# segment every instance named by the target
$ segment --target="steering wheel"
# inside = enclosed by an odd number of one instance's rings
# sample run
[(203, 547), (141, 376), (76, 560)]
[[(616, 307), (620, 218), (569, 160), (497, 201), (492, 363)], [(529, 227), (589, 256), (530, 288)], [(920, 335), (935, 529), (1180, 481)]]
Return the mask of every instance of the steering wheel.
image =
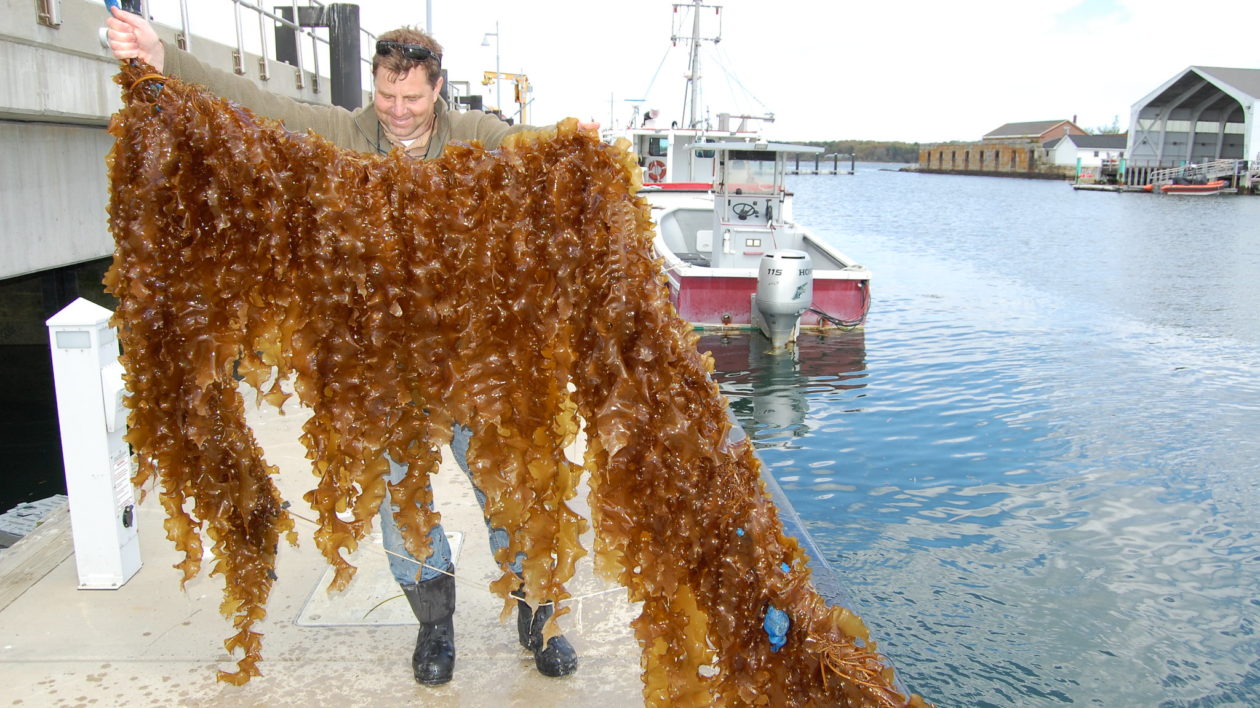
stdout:
[(746, 220), (750, 217), (754, 217), (758, 216), (758, 212), (756, 208), (752, 203), (741, 202), (731, 204), (733, 214), (741, 220)]

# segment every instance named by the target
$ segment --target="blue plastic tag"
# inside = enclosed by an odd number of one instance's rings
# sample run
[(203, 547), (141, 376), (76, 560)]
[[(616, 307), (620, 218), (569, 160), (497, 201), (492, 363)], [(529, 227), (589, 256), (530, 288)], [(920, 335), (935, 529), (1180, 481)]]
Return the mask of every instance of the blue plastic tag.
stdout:
[(772, 606), (768, 606), (763, 625), (773, 652), (777, 652), (786, 642), (786, 635), (790, 627), (791, 622), (786, 613)]

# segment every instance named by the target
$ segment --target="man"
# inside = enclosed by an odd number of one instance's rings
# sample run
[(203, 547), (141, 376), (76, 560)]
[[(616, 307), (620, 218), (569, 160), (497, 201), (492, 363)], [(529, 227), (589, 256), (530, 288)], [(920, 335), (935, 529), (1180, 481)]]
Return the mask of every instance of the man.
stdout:
[[(496, 148), (507, 135), (530, 127), (510, 125), (481, 111), (455, 112), (441, 97), (441, 46), (428, 34), (405, 27), (381, 35), (372, 64), (374, 86), (372, 106), (349, 111), (339, 107), (309, 105), (263, 91), (249, 81), (205, 65), (190, 54), (161, 42), (150, 24), (141, 17), (113, 7), (107, 21), (109, 46), (118, 60), (141, 59), (163, 73), (200, 85), (257, 113), (281, 121), (292, 131), (312, 130), (340, 147), (372, 154), (385, 154), (398, 147), (417, 159), (436, 159), (450, 141), (479, 141), (488, 148)], [(412, 662), (417, 682), (433, 685), (446, 683), (452, 678), (455, 655), (453, 624), (455, 589), (450, 547), (440, 524), (431, 531), (432, 554), (421, 563), (405, 550), (388, 493), (380, 508), (382, 534), (391, 569), (421, 625)], [(538, 671), (548, 676), (565, 676), (576, 670), (576, 653), (563, 635), (542, 641), (542, 626), (553, 613), (549, 604), (535, 610), (518, 598), (518, 637), (521, 644), (533, 652)], [(469, 429), (456, 425), (451, 448), (460, 467), (471, 477), (467, 461)], [(507, 546), (507, 533), (501, 529), (489, 529), (492, 552)], [(390, 483), (401, 482), (407, 468), (390, 460)], [(519, 575), (522, 561), (517, 557), (510, 567)], [(476, 490), (478, 500), (484, 508), (485, 496)], [(583, 124), (584, 128), (598, 128), (597, 124)]]

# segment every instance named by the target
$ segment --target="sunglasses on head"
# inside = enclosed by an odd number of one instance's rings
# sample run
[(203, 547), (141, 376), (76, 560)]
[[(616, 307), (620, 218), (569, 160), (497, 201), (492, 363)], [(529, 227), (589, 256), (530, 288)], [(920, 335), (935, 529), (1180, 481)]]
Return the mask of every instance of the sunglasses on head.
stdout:
[(434, 57), (440, 63), (441, 57), (428, 48), (420, 45), (393, 41), (378, 40), (376, 44), (376, 54), (381, 55), (388, 55), (395, 49), (405, 58), (415, 61), (424, 61)]

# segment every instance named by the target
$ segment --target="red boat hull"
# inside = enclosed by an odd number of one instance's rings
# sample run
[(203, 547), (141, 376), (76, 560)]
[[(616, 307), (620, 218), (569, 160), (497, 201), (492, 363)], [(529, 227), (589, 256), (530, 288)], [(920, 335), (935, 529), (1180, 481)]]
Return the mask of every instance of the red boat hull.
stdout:
[[(674, 273), (670, 275), (671, 298), (680, 315), (699, 327), (742, 326), (751, 326), (751, 298), (756, 293), (757, 282), (755, 277), (690, 276)], [(869, 281), (856, 279), (830, 279), (816, 278), (813, 282), (813, 307), (834, 318), (849, 323), (860, 323), (864, 321), (870, 300)], [(803, 327), (829, 327), (833, 325), (812, 312), (806, 312), (800, 320)]]

